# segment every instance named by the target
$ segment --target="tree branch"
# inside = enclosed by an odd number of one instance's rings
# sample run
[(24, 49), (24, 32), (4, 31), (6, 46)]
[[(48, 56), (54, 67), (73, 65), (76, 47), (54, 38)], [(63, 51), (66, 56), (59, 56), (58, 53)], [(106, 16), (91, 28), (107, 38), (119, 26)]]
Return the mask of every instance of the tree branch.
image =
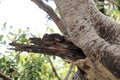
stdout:
[[(64, 25), (66, 25), (66, 27), (65, 27), (69, 34), (66, 36), (68, 36), (67, 39), (74, 43), (77, 46), (83, 50), (87, 57), (89, 57), (92, 61), (92, 63), (96, 65), (98, 68), (98, 64), (97, 66), (96, 63), (104, 65), (103, 67), (105, 67), (113, 74), (118, 78), (120, 78), (120, 24), (114, 22), (107, 17), (101, 13), (100, 12), (97, 8), (93, 0), (54, 0), (59, 9), (61, 13), (62, 21), (64, 21)], [(112, 62), (112, 66), (111, 64)], [(100, 62), (97, 62), (98, 61)]]
[(51, 60), (49, 56), (48, 55), (48, 59), (51, 65), (53, 71), (55, 75), (58, 79), (58, 80), (62, 80), (61, 79), (58, 74)]
[(68, 80), (69, 77), (73, 67), (73, 66), (72, 62), (71, 64), (66, 76), (65, 76), (64, 80)]
[(61, 36), (58, 34), (45, 34), (42, 39), (40, 38), (30, 38), (31, 43), (30, 45), (17, 43), (15, 42), (9, 44), (12, 46), (14, 46), (14, 48), (9, 48), (13, 50), (22, 51), (33, 52), (38, 53), (51, 55), (58, 56), (66, 60), (71, 61), (77, 61), (78, 59), (82, 59), (86, 58), (86, 57), (81, 49), (77, 47), (72, 43), (71, 42), (66, 40), (64, 37), (65, 36)]
[(0, 77), (4, 80), (12, 80), (12, 79), (8, 77), (0, 72)]
[(43, 2), (42, 0), (30, 0), (33, 1), (39, 8), (43, 9), (46, 13), (49, 13), (47, 14), (51, 17), (49, 18), (53, 18), (52, 19), (61, 31), (62, 32), (66, 33), (65, 30), (65, 29), (60, 18), (59, 18), (51, 7)]

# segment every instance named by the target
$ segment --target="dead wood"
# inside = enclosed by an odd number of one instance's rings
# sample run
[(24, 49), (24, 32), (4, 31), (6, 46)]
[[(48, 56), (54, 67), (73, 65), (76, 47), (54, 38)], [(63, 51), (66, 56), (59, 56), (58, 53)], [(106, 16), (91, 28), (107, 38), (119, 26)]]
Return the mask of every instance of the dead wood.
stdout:
[(10, 49), (18, 51), (24, 51), (37, 53), (51, 55), (58, 56), (66, 60), (75, 61), (77, 61), (79, 59), (84, 59), (86, 57), (81, 49), (76, 46), (71, 42), (65, 39), (64, 36), (62, 36), (58, 34), (54, 33), (56, 34), (45, 34), (42, 39), (40, 38), (30, 38), (30, 42), (29, 46), (28, 44), (23, 44), (14, 42), (10, 43), (11, 46), (15, 46), (12, 48), (10, 48)]

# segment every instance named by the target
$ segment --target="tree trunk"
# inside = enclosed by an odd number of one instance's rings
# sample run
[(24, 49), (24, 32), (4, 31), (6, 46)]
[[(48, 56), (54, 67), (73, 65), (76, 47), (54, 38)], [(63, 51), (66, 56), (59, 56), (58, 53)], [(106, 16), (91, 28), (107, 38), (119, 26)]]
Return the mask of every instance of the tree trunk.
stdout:
[[(104, 15), (97, 9), (93, 0), (54, 0), (60, 12), (61, 18), (62, 21), (65, 28), (63, 34), (65, 35), (68, 40), (72, 42), (77, 46), (82, 49), (85, 54), (88, 57), (84, 60), (79, 60), (76, 62), (74, 62), (75, 64), (79, 66), (79, 68), (85, 72), (85, 78), (89, 80), (117, 80), (117, 78), (120, 78), (120, 26), (118, 23), (114, 22)], [(66, 32), (68, 33), (64, 33), (64, 32)], [(85, 65), (86, 67), (86, 68), (84, 67)]]
[[(48, 13), (53, 20), (57, 25), (63, 34), (63, 36), (57, 35), (59, 34), (51, 35), (47, 35), (43, 37), (43, 39), (34, 38), (31, 40), (34, 45), (30, 45), (13, 43), (11, 45), (15, 46), (15, 50), (27, 51), (48, 53), (49, 52), (51, 53), (48, 55), (54, 55), (59, 56), (65, 59), (67, 59), (72, 63), (76, 65), (77, 65), (79, 70), (75, 73), (71, 79), (72, 80), (120, 80), (120, 25), (117, 23), (111, 20), (106, 16), (99, 11), (96, 6), (93, 0), (54, 0), (60, 12), (60, 16), (61, 18), (60, 20), (57, 16), (49, 6), (45, 4), (40, 0), (31, 0), (34, 2), (41, 8)], [(65, 38), (62, 37), (65, 36)], [(60, 37), (55, 37), (58, 36)]]

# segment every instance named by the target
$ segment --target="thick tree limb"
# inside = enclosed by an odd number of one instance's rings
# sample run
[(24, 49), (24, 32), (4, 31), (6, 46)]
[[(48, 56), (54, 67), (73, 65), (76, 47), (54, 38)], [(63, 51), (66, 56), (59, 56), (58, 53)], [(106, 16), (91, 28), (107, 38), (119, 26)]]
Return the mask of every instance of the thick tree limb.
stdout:
[[(94, 3), (93, 0), (53, 0), (55, 1), (57, 6), (60, 11), (61, 19), (63, 21), (61, 21), (57, 19), (58, 17), (55, 18), (59, 21), (57, 21), (53, 18), (51, 16), (55, 15), (48, 12), (51, 12), (46, 10), (50, 10), (49, 7), (47, 9), (46, 6), (44, 6), (43, 7), (42, 9), (46, 11), (54, 21), (60, 29), (64, 35), (65, 33), (67, 38), (67, 39), (74, 43), (77, 46), (83, 50), (86, 56), (84, 58), (87, 56), (88, 61), (82, 61), (83, 64), (85, 64), (81, 66), (81, 60), (77, 63), (76, 64), (82, 69), (84, 73), (90, 73), (86, 78), (86, 79), (91, 80), (114, 80), (118, 80), (113, 76), (117, 76), (115, 77), (120, 78), (120, 24), (114, 22), (104, 15), (99, 12)], [(47, 39), (43, 38), (42, 40), (37, 38), (30, 38), (31, 42), (35, 44), (33, 45), (28, 45), (22, 44), (14, 43), (10, 44), (14, 46), (19, 46), (14, 48), (16, 50), (25, 51), (38, 52), (47, 53), (45, 52), (50, 52), (49, 55), (54, 55), (62, 57), (62, 58), (74, 61), (81, 59), (81, 54), (79, 54), (79, 49), (77, 53), (76, 50), (77, 49), (72, 47), (73, 45), (69, 45), (69, 43), (70, 42), (63, 41), (65, 42), (61, 42), (61, 38), (59, 39), (58, 39), (53, 38), (47, 41)], [(44, 5), (41, 1), (42, 0), (31, 0), (34, 1), (41, 9), (41, 6), (39, 5)], [(46, 43), (45, 41), (43, 45), (43, 40), (46, 40)], [(115, 75), (111, 75), (110, 72)], [(55, 42), (52, 40), (56, 39), (55, 40)], [(66, 49), (66, 45), (68, 45), (67, 47)], [(61, 25), (61, 26), (59, 25), (60, 23)], [(63, 27), (64, 24), (65, 27)], [(40, 42), (37, 41), (40, 40)], [(61, 27), (62, 25), (62, 28), (59, 27)], [(62, 44), (59, 43), (64, 43)], [(112, 66), (111, 64), (112, 62)]]
[[(77, 46), (83, 50), (86, 56), (90, 58), (90, 59), (94, 65), (94, 66), (99, 67), (98, 65), (102, 63), (104, 66), (101, 67), (106, 67), (113, 75), (119, 78), (120, 78), (120, 24), (117, 23), (111, 20), (106, 16), (101, 13), (97, 8), (93, 0), (54, 0), (58, 8), (61, 13), (61, 18), (64, 23), (66, 29), (68, 34), (67, 37), (68, 35), (67, 39), (74, 43)], [(112, 62), (112, 66), (111, 64)], [(107, 80), (106, 78), (105, 80)]]
[(23, 51), (32, 52), (45, 54), (58, 56), (64, 58), (62, 59), (73, 61), (77, 61), (79, 59), (84, 59), (86, 57), (80, 48), (77, 47), (73, 44), (65, 39), (64, 37), (59, 35), (60, 34), (46, 34), (42, 39), (40, 38), (30, 38), (31, 44), (31, 45), (16, 43), (14, 42), (9, 44), (15, 47), (13, 48), (11, 48), (11, 49), (19, 51)]
[[(71, 63), (75, 62), (80, 59), (85, 59), (86, 57), (80, 48), (77, 47), (69, 41), (64, 38), (65, 37), (58, 34), (45, 34), (42, 39), (40, 38), (30, 38), (31, 43), (30, 45), (17, 43), (15, 42), (9, 44), (15, 47), (11, 48), (10, 49), (18, 51), (23, 51), (32, 52), (44, 54), (58, 56), (68, 61), (69, 62), (73, 62)], [(49, 60), (50, 62), (52, 67), (55, 74), (58, 78), (60, 80), (61, 80), (56, 71), (50, 59)], [(73, 66), (73, 64), (72, 64), (69, 70), (67, 76), (66, 74), (65, 80), (67, 79), (70, 73), (71, 69)]]
[[(16, 43), (14, 42), (9, 44), (15, 47), (13, 48), (11, 48), (11, 49), (19, 51), (23, 51), (32, 52), (45, 54), (58, 56), (68, 61), (69, 62), (70, 62), (77, 65), (80, 69), (81, 67), (81, 71), (84, 72), (80, 74), (82, 75), (87, 74), (93, 74), (94, 71), (97, 75), (106, 75), (105, 76), (106, 78), (105, 79), (107, 80), (108, 76), (106, 69), (104, 69), (104, 67), (97, 65), (97, 68), (93, 66), (91, 62), (89, 61), (91, 60), (87, 60), (86, 62), (86, 57), (80, 48), (77, 47), (73, 44), (65, 39), (64, 37), (59, 35), (60, 34), (46, 34), (42, 39), (40, 38), (30, 38), (31, 42), (31, 45)], [(105, 73), (104, 74), (99, 73), (100, 70), (100, 72), (105, 71)], [(91, 77), (95, 76), (93, 75), (89, 76)], [(111, 79), (116, 80), (116, 79), (111, 78)], [(100, 79), (102, 78), (98, 79), (98, 80), (102, 80)], [(88, 70), (89, 72), (86, 71)], [(98, 78), (93, 78), (96, 79)], [(112, 76), (111, 74), (110, 76)], [(82, 79), (82, 76), (81, 77)], [(84, 80), (84, 77), (83, 78)]]

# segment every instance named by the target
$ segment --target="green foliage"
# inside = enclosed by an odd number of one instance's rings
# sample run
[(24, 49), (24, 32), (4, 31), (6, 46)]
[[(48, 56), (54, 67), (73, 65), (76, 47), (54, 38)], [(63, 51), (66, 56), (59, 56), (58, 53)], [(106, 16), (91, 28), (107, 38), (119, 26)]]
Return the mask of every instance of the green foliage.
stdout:
[(55, 32), (54, 31), (54, 29), (50, 27), (47, 27), (46, 31), (47, 31), (51, 33)]
[[(117, 2), (115, 3), (119, 3), (117, 4), (120, 5), (120, 0), (114, 0)], [(119, 12), (120, 10), (120, 6), (118, 6), (117, 5)]]
[[(10, 77), (14, 79), (15, 80), (57, 80), (57, 78), (54, 73), (51, 66), (47, 56), (46, 55), (34, 53), (22, 52), (8, 50), (8, 47), (11, 47), (8, 44), (13, 41), (15, 41), (19, 43), (23, 43), (27, 44), (31, 43), (29, 41), (29, 37), (33, 36), (29, 34), (31, 34), (31, 32), (29, 28), (24, 29), (26, 30), (21, 29), (15, 30), (14, 27), (10, 26), (10, 27), (7, 26), (7, 22), (6, 22), (1, 26), (0, 39), (0, 45), (1, 49), (0, 54), (0, 72), (1, 72)], [(120, 10), (119, 6), (110, 4), (107, 0), (104, 0), (104, 3), (107, 5), (104, 5), (104, 7), (100, 5), (102, 3), (98, 0), (96, 0), (97, 5), (100, 10), (104, 8), (104, 14), (119, 22), (120, 22), (120, 13), (119, 15)], [(51, 56), (50, 58), (52, 61), (54, 65), (56, 70), (62, 79), (64, 78), (67, 73), (68, 70), (70, 65), (59, 58), (54, 56)], [(53, 33), (54, 31), (54, 29), (50, 27), (47, 27), (46, 31), (49, 32)], [(74, 67), (71, 73), (75, 73), (74, 72), (76, 68)], [(58, 9), (56, 9), (56, 12), (59, 16), (59, 12)], [(120, 3), (120, 0), (113, 0), (115, 1), (119, 3)], [(43, 0), (48, 2), (50, 0)], [(39, 33), (38, 36), (40, 36)]]
[[(25, 30), (20, 29), (16, 30), (13, 29), (15, 28), (11, 26), (9, 27), (8, 28), (7, 23), (4, 23), (2, 29), (1, 27), (2, 31), (0, 37), (0, 44), (5, 47), (5, 51), (3, 48), (3, 51), (0, 52), (0, 72), (1, 72), (6, 75), (10, 77), (15, 80), (15, 79), (18, 80), (57, 80), (57, 78), (54, 73), (51, 66), (47, 56), (46, 55), (33, 53), (28, 52), (24, 52), (8, 50), (8, 49), (10, 46), (8, 44), (13, 41), (15, 41), (19, 43), (29, 44), (29, 37), (31, 37), (30, 29), (28, 28)], [(69, 64), (65, 62), (61, 59), (57, 57), (53, 56), (50, 57), (56, 69), (56, 70), (60, 76), (60, 77), (64, 78), (67, 73), (69, 65)], [(54, 32), (53, 28), (48, 27), (47, 30), (50, 32)]]
[(2, 35), (0, 35), (0, 40), (1, 42), (4, 36)]
[[(110, 17), (111, 19), (115, 20), (116, 22), (120, 22), (120, 14), (119, 14), (120, 13), (120, 6), (117, 5), (120, 5), (120, 0), (113, 0), (114, 3), (109, 2), (108, 0), (95, 0), (98, 8), (102, 13)], [(115, 3), (115, 4), (114, 4)]]

